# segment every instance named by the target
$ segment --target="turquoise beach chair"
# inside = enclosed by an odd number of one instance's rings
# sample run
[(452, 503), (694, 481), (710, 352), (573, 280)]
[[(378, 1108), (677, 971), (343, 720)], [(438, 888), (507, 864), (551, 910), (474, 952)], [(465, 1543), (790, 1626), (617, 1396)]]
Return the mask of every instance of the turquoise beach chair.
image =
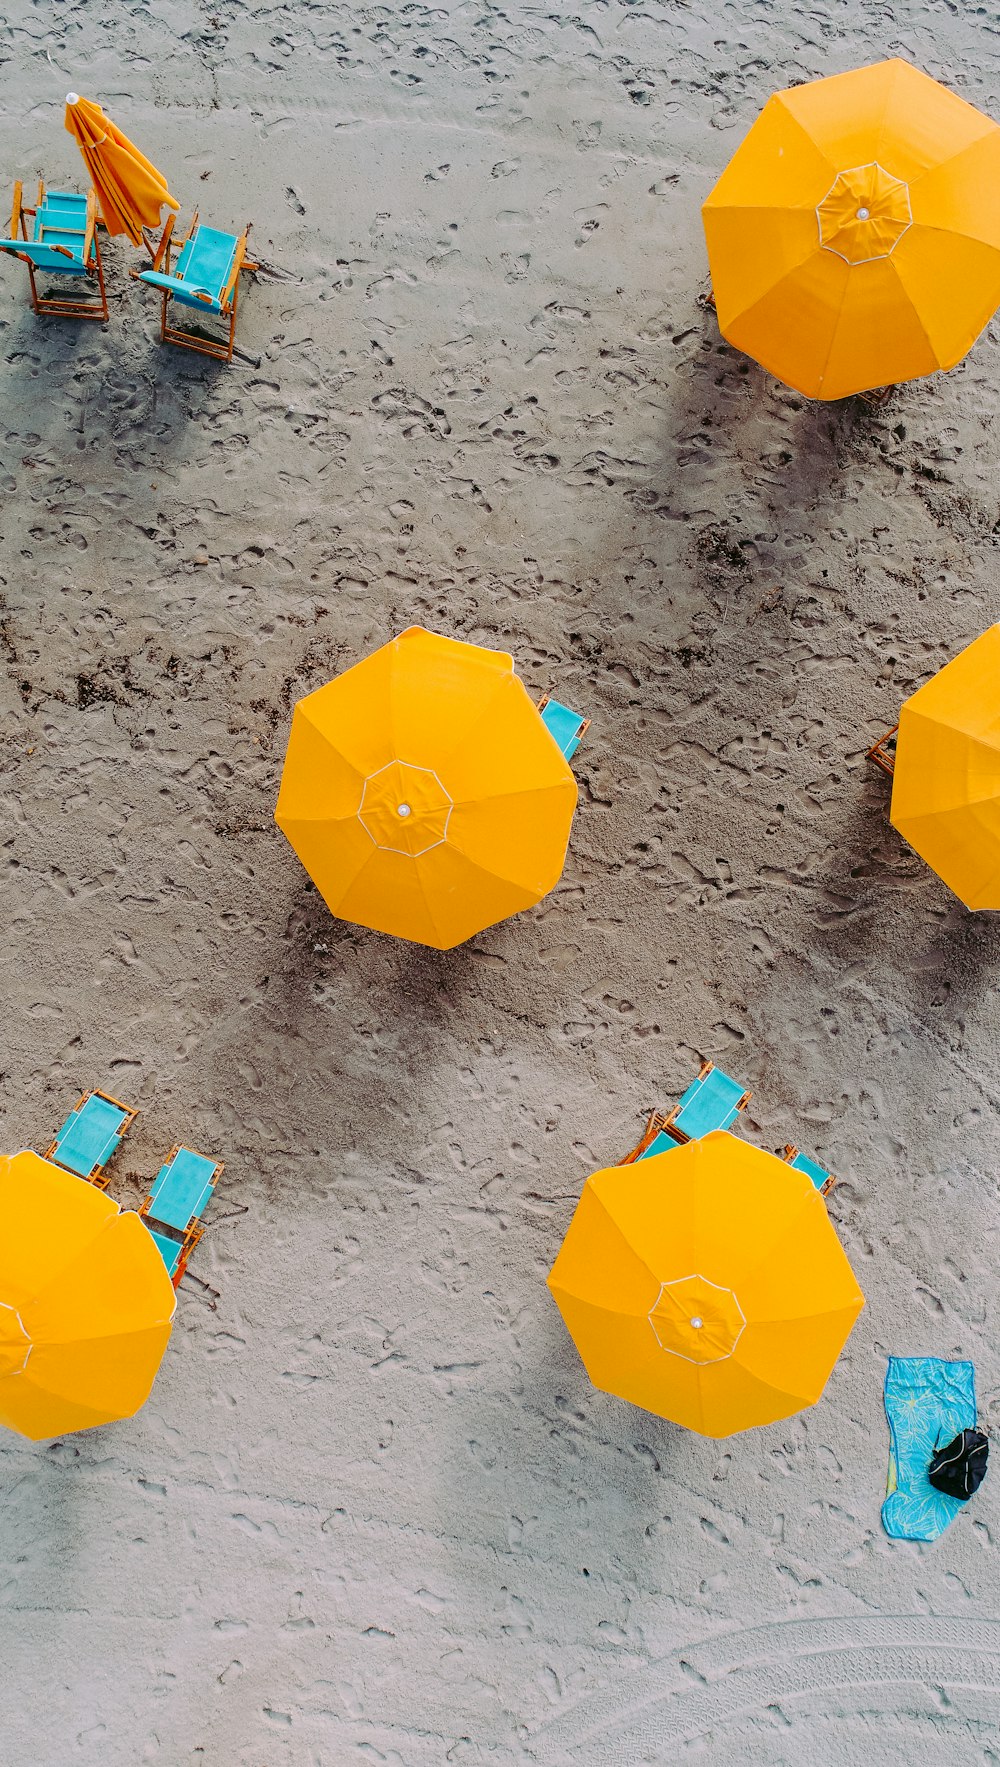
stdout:
[[(197, 210), (181, 246), (175, 268), (171, 270), (173, 215), (167, 222), (150, 270), (131, 273), (139, 280), (162, 292), (161, 340), (230, 363), (233, 356), (240, 272), (257, 268), (246, 261), (250, 225), (238, 236), (200, 225)], [(228, 322), (228, 339), (217, 339), (201, 333), (173, 328), (168, 323), (168, 307), (171, 300)]]
[(748, 1104), (753, 1094), (710, 1062), (706, 1062), (670, 1113), (653, 1112), (638, 1146), (620, 1163), (624, 1164), (664, 1152), (675, 1145), (701, 1138), (712, 1131), (728, 1129)]
[[(36, 207), (24, 206), (22, 182), (17, 181), (14, 186), (9, 239), (0, 239), (0, 251), (23, 260), (28, 268), (32, 306), (35, 313), (107, 320), (109, 316), (97, 232), (96, 196), (92, 190), (86, 194), (47, 190), (40, 180)], [(72, 298), (67, 294), (39, 294), (35, 272), (63, 277), (96, 279), (100, 300)], [(33, 217), (33, 227), (29, 238), (28, 217)]]
[(139, 1113), (107, 1094), (94, 1090), (82, 1095), (44, 1155), (46, 1159), (103, 1189), (107, 1187), (109, 1176), (104, 1169)]
[(179, 1284), (191, 1253), (204, 1233), (199, 1219), (212, 1196), (224, 1164), (179, 1144), (172, 1149), (160, 1171), (149, 1195), (139, 1211), (160, 1251), (175, 1287)]
[(809, 1177), (817, 1190), (825, 1195), (836, 1185), (836, 1178), (816, 1161), (800, 1153), (794, 1145), (786, 1145), (784, 1149), (784, 1158), (792, 1169), (801, 1171)]
[(546, 726), (566, 760), (571, 760), (590, 724), (590, 719), (584, 719), (564, 705), (548, 696), (544, 696), (537, 707)]

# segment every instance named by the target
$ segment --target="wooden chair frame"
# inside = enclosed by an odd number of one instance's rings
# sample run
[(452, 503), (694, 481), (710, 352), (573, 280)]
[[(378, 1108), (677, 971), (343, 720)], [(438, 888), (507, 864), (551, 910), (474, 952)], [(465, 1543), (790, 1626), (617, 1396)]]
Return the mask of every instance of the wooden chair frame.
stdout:
[[(781, 1157), (785, 1163), (791, 1163), (800, 1151), (795, 1144), (785, 1144)], [(818, 1192), (825, 1196), (833, 1189), (837, 1182), (836, 1177), (830, 1173)]]
[[(89, 1182), (102, 1192), (107, 1189), (110, 1179), (108, 1168), (110, 1161), (119, 1150), (122, 1141), (139, 1114), (138, 1109), (126, 1105), (120, 1100), (99, 1088), (92, 1088), (80, 1095), (72, 1109), (77, 1112), (91, 1096), (98, 1096), (126, 1113), (126, 1118), (119, 1132), (119, 1144), (103, 1167), (92, 1177), (84, 1181)], [(58, 1165), (57, 1148), (57, 1138), (53, 1140), (42, 1156)], [(61, 1171), (69, 1169), (60, 1166)]]
[(900, 728), (898, 723), (875, 742), (867, 751), (868, 757), (883, 771), (890, 776), (894, 775), (895, 757), (894, 751), (887, 746)]
[(896, 382), (864, 390), (854, 396), (870, 410), (877, 411), (885, 408), (896, 388)]
[[(17, 254), (28, 267), (32, 308), (36, 315), (45, 314), (83, 318), (106, 322), (109, 315), (97, 229), (97, 208), (95, 192), (91, 189), (87, 194), (86, 227), (83, 254), (87, 277), (97, 279), (100, 301), (39, 295), (35, 266), (29, 254)], [(45, 202), (45, 183), (39, 179), (37, 204), (33, 206), (23, 205), (23, 183), (17, 180), (14, 186), (9, 237), (14, 241), (20, 237), (27, 243), (31, 243), (27, 223), (28, 216), (34, 218)], [(48, 248), (57, 255), (73, 256), (65, 246), (53, 245)]]
[[(239, 293), (239, 278), (241, 270), (253, 271), (257, 266), (247, 261), (248, 239), (252, 223), (248, 222), (238, 241), (232, 267), (220, 297), (221, 317), (229, 321), (228, 340), (217, 340), (168, 325), (168, 306), (172, 296), (170, 290), (161, 290), (161, 340), (226, 363), (232, 363)], [(150, 268), (166, 275), (171, 275), (171, 255), (175, 243), (172, 238), (174, 219), (172, 214), (168, 219)], [(195, 210), (187, 232), (177, 249), (181, 251), (194, 234), (199, 222), (199, 211)], [(196, 293), (195, 298), (204, 301), (206, 306), (211, 307), (210, 299)]]

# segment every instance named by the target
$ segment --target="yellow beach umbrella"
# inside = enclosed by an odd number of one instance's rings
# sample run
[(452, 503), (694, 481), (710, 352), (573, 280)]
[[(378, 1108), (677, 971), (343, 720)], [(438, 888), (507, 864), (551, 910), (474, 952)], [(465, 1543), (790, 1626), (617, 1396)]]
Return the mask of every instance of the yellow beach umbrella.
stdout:
[(819, 1194), (806, 1174), (721, 1130), (664, 1153), (590, 1177), (547, 1281), (594, 1385), (703, 1435), (719, 1437), (789, 1416), (818, 1400), (864, 1300)]
[(129, 1417), (146, 1401), (168, 1340), (175, 1307), (175, 1293), (153, 1239), (136, 1213), (122, 1213), (106, 1194), (28, 1151), (0, 1159), (0, 1423), (35, 1441)]
[(577, 794), (573, 775), (513, 668), (512, 657), (413, 627), (295, 706), (276, 814), (279, 825), (335, 916), (444, 950), (540, 900), (561, 876)]
[(916, 68), (896, 58), (782, 91), (771, 98), (702, 207), (713, 289), (722, 334), (788, 384), (812, 398), (831, 399), (951, 368), (966, 354), (1000, 303), (1000, 126)]
[(69, 93), (66, 100), (65, 127), (78, 143), (97, 196), (103, 220), (110, 235), (127, 234), (136, 246), (144, 245), (143, 226), (154, 230), (160, 226), (161, 209), (165, 206), (177, 211), (179, 204), (171, 195), (163, 176), (104, 114), (99, 104)]
[(893, 825), (969, 909), (1000, 909), (1000, 625), (993, 625), (912, 695), (901, 707), (894, 766), (891, 817)]

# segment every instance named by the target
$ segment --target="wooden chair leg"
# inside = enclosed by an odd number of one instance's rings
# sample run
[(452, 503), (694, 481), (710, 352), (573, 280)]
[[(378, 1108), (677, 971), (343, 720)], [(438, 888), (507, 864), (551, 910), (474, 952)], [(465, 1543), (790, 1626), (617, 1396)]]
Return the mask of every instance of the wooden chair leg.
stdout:
[(879, 768), (890, 776), (894, 775), (895, 755), (887, 746), (898, 730), (898, 723), (885, 733), (867, 751), (867, 755)]
[(239, 278), (238, 276), (234, 287), (229, 336), (227, 362), (231, 363), (233, 355), (239, 293)]
[(101, 297), (102, 315), (104, 320), (109, 319), (109, 313), (100, 251), (95, 229), (94, 244), (97, 279)]
[(167, 316), (168, 292), (165, 288), (162, 292), (161, 317), (161, 343), (165, 341), (167, 328)]

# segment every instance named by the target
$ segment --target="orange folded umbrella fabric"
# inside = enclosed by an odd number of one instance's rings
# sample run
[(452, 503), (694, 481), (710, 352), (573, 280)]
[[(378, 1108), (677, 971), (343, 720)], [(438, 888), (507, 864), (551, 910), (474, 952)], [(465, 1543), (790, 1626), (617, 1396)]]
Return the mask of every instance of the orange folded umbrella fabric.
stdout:
[(180, 206), (170, 193), (163, 175), (105, 115), (99, 104), (70, 92), (66, 100), (65, 127), (78, 143), (97, 196), (103, 220), (110, 235), (127, 234), (136, 246), (144, 245), (142, 227), (158, 228), (164, 205), (176, 211)]

